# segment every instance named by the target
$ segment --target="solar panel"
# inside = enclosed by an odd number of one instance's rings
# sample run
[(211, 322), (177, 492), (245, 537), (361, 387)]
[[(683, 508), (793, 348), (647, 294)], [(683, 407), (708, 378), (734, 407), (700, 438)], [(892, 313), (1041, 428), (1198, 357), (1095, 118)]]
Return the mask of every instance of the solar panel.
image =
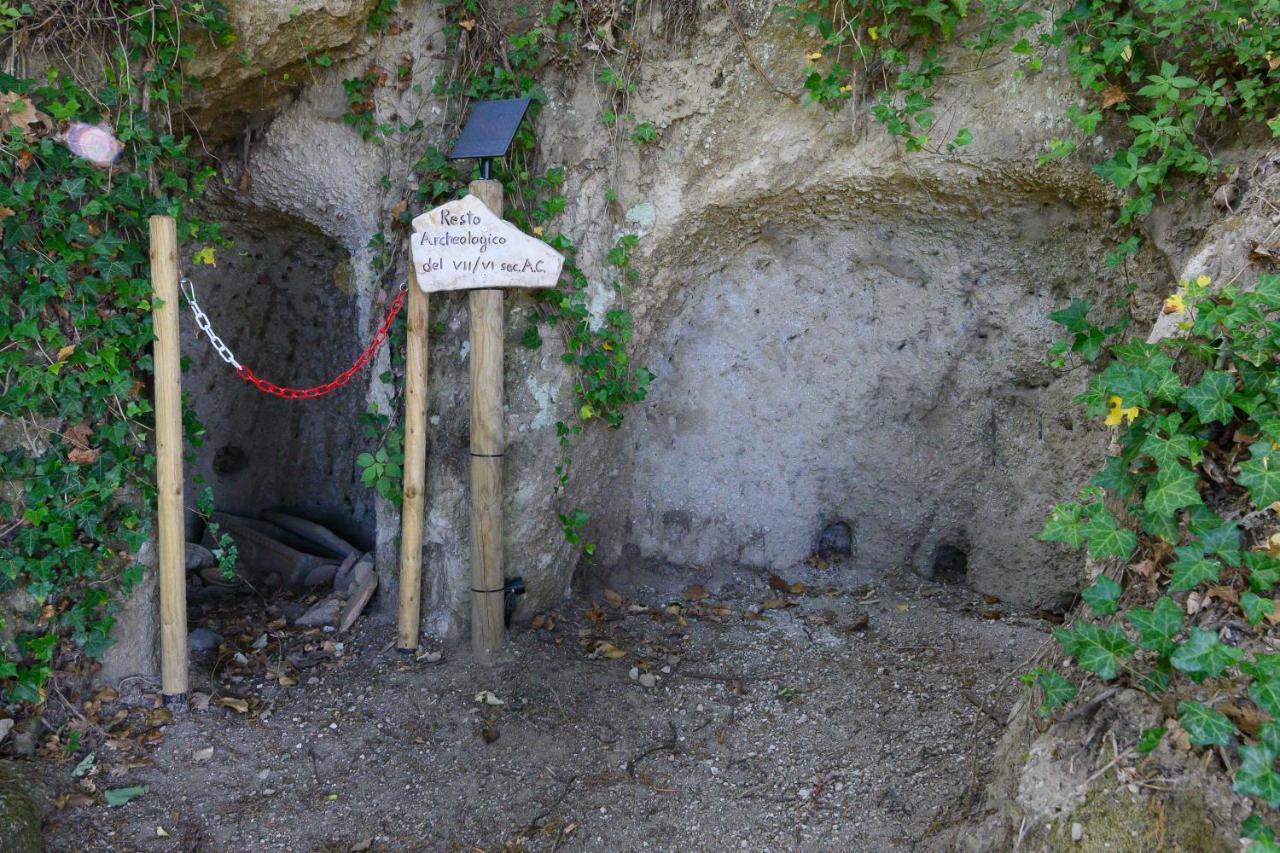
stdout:
[(521, 98), (480, 102), (473, 105), (470, 116), (447, 159), (490, 158), (505, 156), (530, 104), (530, 98)]

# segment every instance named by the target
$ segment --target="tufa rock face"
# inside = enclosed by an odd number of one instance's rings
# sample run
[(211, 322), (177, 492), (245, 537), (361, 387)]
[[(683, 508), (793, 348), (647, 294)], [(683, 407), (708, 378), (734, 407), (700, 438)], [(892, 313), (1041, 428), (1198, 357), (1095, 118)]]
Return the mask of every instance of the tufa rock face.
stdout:
[[(589, 67), (547, 67), (547, 104), (537, 122), (541, 164), (565, 166), (567, 207), (554, 225), (575, 241), (596, 317), (624, 304), (635, 317), (634, 361), (658, 375), (648, 402), (632, 408), (620, 432), (591, 423), (573, 445), (574, 473), (567, 497), (556, 497), (557, 421), (572, 422), (578, 407), (556, 333), (534, 352), (518, 344), (534, 306), (524, 293), (506, 298), (506, 574), (527, 582), (517, 619), (550, 606), (562, 596), (579, 555), (563, 538), (557, 514), (579, 506), (594, 515), (588, 534), (601, 561), (731, 562), (781, 568), (813, 551), (824, 523), (845, 518), (857, 535), (851, 559), (861, 567), (935, 572), (939, 554), (964, 554), (964, 578), (978, 589), (1021, 604), (1052, 602), (1078, 588), (1077, 560), (1035, 541), (1046, 510), (1086, 481), (1108, 438), (1084, 423), (1071, 401), (1085, 377), (1055, 377), (1040, 365), (1055, 331), (1045, 315), (1076, 295), (1104, 302), (1125, 283), (1101, 267), (1114, 197), (1082, 166), (1034, 167), (1035, 155), (1050, 136), (1062, 134), (1077, 90), (1053, 68), (1018, 82), (1002, 67), (950, 79), (940, 99), (954, 128), (969, 127), (975, 141), (959, 155), (903, 155), (857, 104), (833, 113), (782, 98), (756, 73), (724, 16), (706, 15), (685, 38), (667, 40), (648, 28), (631, 108), (659, 131), (656, 142), (639, 146), (602, 129), (600, 87)], [(215, 137), (248, 122), (259, 128), (227, 163), (211, 209), (243, 237), (253, 275), (274, 286), (218, 286), (222, 270), (202, 270), (202, 305), (237, 338), (228, 342), (286, 385), (324, 380), (343, 352), (367, 341), (405, 272), (403, 237), (390, 226), (398, 203), (414, 199), (414, 165), (428, 145), (452, 142), (452, 105), (430, 95), (435, 75), (449, 71), (438, 10), (426, 2), (401, 5), (397, 27), (374, 43), (362, 36), (367, 3), (303, 3), (294, 18), (276, 7), (234, 6), (246, 48), (259, 66), (284, 70), (315, 49), (329, 49), (335, 65), (290, 75), (289, 86), (260, 84), (231, 50), (199, 58), (207, 89), (196, 109)], [(441, 293), (431, 298), (429, 436), (423, 604), (426, 630), (449, 636), (463, 628), (469, 601), (468, 322), (465, 296)], [(359, 483), (351, 459), (363, 440), (351, 422), (370, 403), (388, 412), (393, 391), (378, 378), (389, 365), (385, 349), (348, 400), (308, 408), (309, 437), (284, 453), (258, 453), (263, 469), (221, 473), (206, 455), (235, 437), (212, 434), (197, 463), (248, 512), (260, 508), (245, 483), (305, 484), (309, 501), (351, 511), (358, 523), (344, 534), (376, 553), (383, 607), (395, 601), (399, 512)], [(406, 86), (382, 85), (372, 94), (374, 120), (425, 126), (374, 145), (343, 124), (343, 82), (374, 64), (394, 69), (412, 56)], [(756, 58), (775, 82), (796, 91), (808, 68), (796, 31), (762, 9), (743, 14)], [(217, 360), (197, 357), (187, 378), (198, 412), (240, 412), (245, 388)], [(1169, 264), (1150, 248), (1128, 266), (1139, 306), (1156, 315)], [(641, 277), (624, 301), (610, 285), (607, 251), (627, 232), (642, 237), (633, 264)], [(318, 244), (331, 240), (335, 272), (300, 277), (306, 265), (276, 247)], [(305, 82), (266, 122), (249, 114)], [(279, 319), (279, 342), (252, 325), (268, 314)], [(373, 267), (380, 235), (390, 248), (387, 273)]]
[(331, 61), (355, 55), (366, 48), (368, 14), (377, 0), (301, 0), (295, 3), (269, 2), (262, 0), (227, 0), (227, 16), (236, 34), (234, 43), (222, 48), (205, 41), (196, 43), (197, 53), (187, 70), (202, 81), (203, 88), (184, 104), (194, 122), (202, 131), (205, 144), (213, 145), (241, 132), (244, 128), (259, 126), (293, 94), (316, 80), (306, 60), (326, 55)]

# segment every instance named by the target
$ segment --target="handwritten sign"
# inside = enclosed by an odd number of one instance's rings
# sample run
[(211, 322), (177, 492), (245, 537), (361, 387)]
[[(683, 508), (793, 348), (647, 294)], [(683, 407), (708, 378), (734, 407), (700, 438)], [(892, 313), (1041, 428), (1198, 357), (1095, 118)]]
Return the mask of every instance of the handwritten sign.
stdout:
[(558, 282), (564, 258), (545, 243), (524, 233), (513, 225), (499, 218), (477, 197), (469, 195), (426, 212), (413, 220), (412, 259), (416, 269), (419, 286), (427, 293), (456, 290), (514, 288), (552, 288)]

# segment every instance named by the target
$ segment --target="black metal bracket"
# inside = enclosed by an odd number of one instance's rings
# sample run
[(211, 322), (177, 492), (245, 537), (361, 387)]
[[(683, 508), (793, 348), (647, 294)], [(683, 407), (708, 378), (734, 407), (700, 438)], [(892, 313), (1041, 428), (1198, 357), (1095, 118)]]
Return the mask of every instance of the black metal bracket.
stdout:
[(526, 593), (525, 583), (520, 576), (507, 580), (503, 588), (504, 598), (504, 625), (509, 628), (517, 605), (516, 597)]

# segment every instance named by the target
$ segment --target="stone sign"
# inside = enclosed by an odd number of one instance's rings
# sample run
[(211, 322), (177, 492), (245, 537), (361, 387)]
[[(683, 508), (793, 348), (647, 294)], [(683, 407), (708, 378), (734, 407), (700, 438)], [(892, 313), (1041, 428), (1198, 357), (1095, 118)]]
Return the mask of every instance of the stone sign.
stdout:
[(564, 258), (544, 242), (526, 234), (513, 225), (499, 218), (477, 197), (469, 195), (426, 212), (413, 220), (412, 257), (420, 287), (427, 293), (458, 290), (516, 288), (552, 288), (558, 282)]

